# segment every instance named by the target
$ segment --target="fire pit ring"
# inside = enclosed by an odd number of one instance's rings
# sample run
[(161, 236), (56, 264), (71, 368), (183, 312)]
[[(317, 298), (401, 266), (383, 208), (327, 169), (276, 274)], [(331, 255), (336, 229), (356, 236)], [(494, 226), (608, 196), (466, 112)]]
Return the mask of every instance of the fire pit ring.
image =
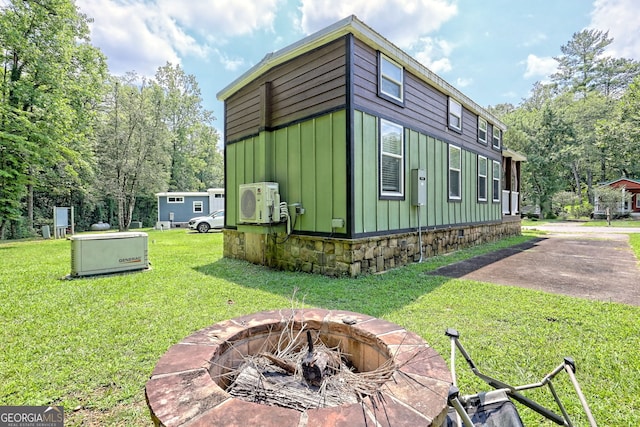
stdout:
[[(451, 375), (443, 358), (419, 336), (391, 322), (359, 313), (319, 309), (265, 311), (224, 321), (198, 331), (174, 345), (160, 358), (146, 385), (146, 398), (155, 426), (209, 426), (213, 425), (236, 426), (258, 425), (267, 427), (332, 426), (343, 426), (375, 425), (374, 420), (385, 426), (419, 425), (426, 426), (439, 426), (447, 415), (447, 396), (451, 382)], [(223, 374), (237, 368), (244, 360), (244, 356), (254, 354), (292, 321), (301, 328), (317, 331), (327, 345), (340, 347), (343, 352), (350, 355), (353, 364), (360, 372), (374, 370), (392, 357), (398, 367), (392, 378), (380, 388), (385, 408), (373, 405), (367, 398), (360, 403), (299, 411), (292, 409), (249, 402), (233, 397), (227, 392)]]

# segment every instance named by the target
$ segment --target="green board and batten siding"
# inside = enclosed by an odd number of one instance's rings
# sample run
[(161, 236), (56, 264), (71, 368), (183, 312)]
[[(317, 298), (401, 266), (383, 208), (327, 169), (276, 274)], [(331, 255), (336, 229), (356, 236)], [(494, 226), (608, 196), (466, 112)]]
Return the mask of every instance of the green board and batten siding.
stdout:
[(263, 181), (279, 182), (281, 198), (288, 203), (301, 203), (306, 213), (297, 218), (295, 230), (316, 233), (347, 232), (331, 229), (331, 218), (339, 218), (352, 221), (355, 236), (363, 234), (374, 234), (416, 228), (418, 224), (418, 209), (411, 205), (411, 169), (427, 169), (427, 204), (420, 209), (420, 226), (435, 227), (497, 221), (501, 220), (501, 205), (491, 201), (492, 168), (488, 167), (487, 186), (488, 202), (477, 202), (477, 154), (462, 149), (462, 200), (448, 201), (448, 143), (405, 127), (405, 200), (379, 200), (378, 193), (378, 117), (355, 110), (353, 128), (353, 215), (348, 219), (347, 172), (348, 158), (346, 112), (342, 110), (270, 132), (264, 131), (259, 135), (227, 146), (227, 226), (233, 226), (237, 217), (237, 190), (240, 183)]
[(236, 227), (238, 215), (238, 188), (240, 184), (265, 181), (278, 182), (281, 200), (290, 203), (302, 203), (306, 213), (296, 218), (295, 230), (309, 232), (332, 233), (331, 218), (347, 219), (346, 150), (347, 142), (346, 119), (346, 37), (341, 37), (302, 56), (270, 69), (258, 78), (250, 82), (225, 101), (225, 132), (227, 227)]
[(492, 178), (490, 169), (487, 179), (489, 202), (477, 202), (477, 154), (462, 149), (462, 199), (458, 201), (448, 201), (448, 144), (425, 134), (405, 128), (405, 200), (378, 200), (378, 117), (357, 110), (354, 115), (354, 228), (356, 234), (380, 233), (385, 231), (406, 230), (418, 227), (418, 208), (411, 205), (411, 169), (427, 169), (427, 205), (420, 208), (420, 227), (442, 227), (446, 226), (498, 221), (502, 219), (500, 203), (491, 202), (491, 186)]
[(297, 217), (295, 230), (310, 232), (332, 233), (331, 218), (347, 219), (347, 169), (346, 118), (345, 109), (273, 131), (262, 131), (259, 136), (239, 141), (226, 147), (227, 183), (227, 226), (235, 226), (238, 206), (238, 186), (243, 183), (266, 181), (278, 182), (281, 199), (289, 204), (299, 203), (305, 208), (305, 214)]

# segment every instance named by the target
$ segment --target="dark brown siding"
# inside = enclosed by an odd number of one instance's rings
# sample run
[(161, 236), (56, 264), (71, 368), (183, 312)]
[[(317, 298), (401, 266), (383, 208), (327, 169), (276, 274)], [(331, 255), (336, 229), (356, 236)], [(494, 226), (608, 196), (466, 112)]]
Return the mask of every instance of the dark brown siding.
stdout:
[(486, 145), (477, 142), (477, 115), (463, 107), (463, 122), (462, 133), (449, 130), (447, 126), (448, 108), (448, 96), (426, 82), (411, 74), (405, 70), (404, 107), (377, 96), (377, 52), (359, 40), (356, 40), (354, 50), (353, 84), (354, 88), (354, 109), (359, 109), (397, 122), (418, 131), (461, 146), (476, 152), (490, 152), (490, 144)]
[(260, 111), (260, 86), (257, 84), (251, 84), (235, 94), (225, 102), (225, 132), (227, 136), (227, 141), (252, 134), (257, 133), (260, 125), (261, 112)]
[[(274, 68), (246, 86), (226, 100), (225, 107), (226, 112), (225, 123), (226, 140), (233, 142), (249, 135), (257, 134), (261, 127), (272, 128), (283, 126), (296, 121), (346, 106), (346, 43), (344, 37), (326, 45)], [(264, 93), (271, 93), (267, 104), (263, 105)], [(264, 89), (265, 82), (270, 82), (269, 90)], [(266, 117), (270, 118), (268, 123), (261, 123)], [(271, 110), (265, 114), (264, 108)]]

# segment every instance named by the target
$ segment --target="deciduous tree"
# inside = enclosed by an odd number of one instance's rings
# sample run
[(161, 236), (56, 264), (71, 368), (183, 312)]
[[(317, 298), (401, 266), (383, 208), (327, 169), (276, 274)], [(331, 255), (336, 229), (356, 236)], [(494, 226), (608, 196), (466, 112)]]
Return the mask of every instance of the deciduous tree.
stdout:
[(155, 76), (157, 82), (164, 92), (164, 120), (169, 132), (171, 147), (171, 163), (168, 189), (172, 191), (194, 191), (203, 190), (212, 185), (211, 178), (215, 179), (212, 175), (209, 162), (214, 159), (217, 151), (218, 136), (211, 124), (214, 119), (213, 114), (202, 106), (202, 98), (198, 84), (194, 76), (186, 74), (180, 66), (168, 63), (158, 69)]
[(597, 143), (606, 159), (608, 165), (607, 174), (603, 177), (603, 181), (625, 177), (639, 179), (640, 175), (640, 129), (640, 76), (636, 78), (630, 85), (624, 95), (616, 102), (611, 115), (599, 121), (596, 128)]
[[(100, 96), (99, 92), (106, 68), (102, 54), (90, 45), (87, 18), (79, 13), (73, 2), (68, 0), (8, 0), (0, 10), (0, 53), (3, 66), (0, 96), (0, 202), (0, 237), (6, 221), (19, 219), (25, 210), (29, 229), (33, 219), (33, 188), (41, 183), (40, 179), (47, 171), (56, 170), (58, 175), (66, 174), (71, 186), (81, 187), (83, 180), (79, 178), (88, 154), (87, 138), (93, 128), (91, 110)], [(22, 204), (26, 195), (26, 209)]]
[(118, 209), (118, 227), (121, 232), (127, 230), (131, 222), (137, 195), (158, 191), (164, 187), (168, 179), (170, 162), (169, 147), (169, 132), (164, 122), (164, 93), (158, 85), (140, 78), (133, 72), (124, 77), (111, 79), (97, 136), (96, 152), (98, 157), (98, 166), (99, 186), (105, 195), (113, 197), (117, 201)]

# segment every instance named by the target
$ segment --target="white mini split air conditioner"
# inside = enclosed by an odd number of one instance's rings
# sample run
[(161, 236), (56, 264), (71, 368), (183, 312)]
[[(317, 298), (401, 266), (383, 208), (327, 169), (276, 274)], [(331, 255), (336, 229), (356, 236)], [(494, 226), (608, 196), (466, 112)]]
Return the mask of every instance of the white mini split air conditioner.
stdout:
[(272, 182), (257, 182), (259, 183), (241, 184), (239, 187), (239, 223), (252, 224), (263, 224), (276, 223), (280, 222), (280, 199), (278, 183)]
[(71, 237), (71, 277), (104, 274), (143, 269), (147, 269), (149, 265), (148, 258), (148, 234), (141, 232), (119, 232), (115, 233), (77, 235)]

